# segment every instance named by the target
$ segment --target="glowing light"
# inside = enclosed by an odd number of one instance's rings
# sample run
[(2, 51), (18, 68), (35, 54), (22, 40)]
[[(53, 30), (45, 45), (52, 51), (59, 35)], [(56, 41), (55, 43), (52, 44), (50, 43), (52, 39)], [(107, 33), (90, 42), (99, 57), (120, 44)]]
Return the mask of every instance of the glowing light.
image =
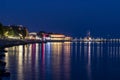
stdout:
[(57, 38), (64, 38), (65, 36), (66, 35), (58, 34), (51, 34), (50, 37)]
[(62, 51), (62, 43), (58, 43), (54, 42), (55, 43), (51, 43), (53, 52), (54, 54), (58, 54), (59, 55)]
[(88, 74), (90, 80), (91, 78), (91, 42), (89, 42), (88, 45)]
[(65, 42), (64, 45), (64, 52), (68, 54), (70, 54), (70, 42)]
[(21, 44), (19, 47), (18, 60), (18, 72), (20, 72), (19, 76), (22, 76), (18, 78), (22, 79), (23, 77), (23, 73), (22, 75), (23, 71), (23, 66), (22, 68), (23, 62), (23, 46)]

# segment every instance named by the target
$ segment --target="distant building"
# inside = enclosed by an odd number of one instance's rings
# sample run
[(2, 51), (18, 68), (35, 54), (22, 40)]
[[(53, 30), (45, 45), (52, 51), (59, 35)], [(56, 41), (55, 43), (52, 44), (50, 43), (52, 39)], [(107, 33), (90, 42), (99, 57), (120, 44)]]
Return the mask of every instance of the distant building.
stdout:
[(37, 33), (38, 37), (42, 39), (43, 40), (49, 40), (50, 38), (48, 33), (44, 31), (41, 31)]
[(34, 39), (39, 40), (41, 39), (37, 34), (36, 32), (33, 32), (29, 33), (29, 39), (36, 40)]
[(37, 33), (35, 32), (29, 33), (29, 39), (35, 39), (48, 40), (71, 40), (72, 38), (68, 36), (63, 35), (65, 34), (55, 33), (48, 33), (44, 31), (41, 31)]
[(50, 39), (53, 40), (64, 40), (65, 39), (65, 35), (61, 34), (57, 34), (53, 33), (55, 34), (49, 34)]
[(72, 40), (72, 37), (70, 37), (66, 36), (65, 39), (66, 40)]
[(24, 39), (28, 37), (28, 33), (29, 33), (27, 28), (21, 25), (7, 25), (9, 26), (4, 26), (4, 35), (6, 38), (19, 39)]
[(72, 37), (67, 36), (63, 34), (53, 33), (51, 34), (49, 34), (50, 39), (53, 40), (72, 40)]

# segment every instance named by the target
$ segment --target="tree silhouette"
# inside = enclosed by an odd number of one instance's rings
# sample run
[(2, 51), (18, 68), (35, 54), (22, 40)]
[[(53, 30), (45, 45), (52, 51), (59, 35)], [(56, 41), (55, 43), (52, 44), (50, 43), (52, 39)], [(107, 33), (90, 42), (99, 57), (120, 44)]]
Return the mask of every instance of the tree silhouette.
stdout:
[(1, 22), (0, 24), (0, 38), (4, 37), (3, 36), (3, 26)]

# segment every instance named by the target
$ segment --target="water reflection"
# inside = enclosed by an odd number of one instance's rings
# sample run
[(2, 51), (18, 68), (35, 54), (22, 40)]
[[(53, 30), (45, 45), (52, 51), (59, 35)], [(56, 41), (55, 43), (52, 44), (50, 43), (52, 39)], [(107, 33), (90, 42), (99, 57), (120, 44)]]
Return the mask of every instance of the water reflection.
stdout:
[[(53, 79), (56, 80), (61, 80), (63, 78), (65, 80), (69, 80), (70, 74), (70, 70), (69, 72), (70, 68), (69, 70), (70, 64), (70, 43), (51, 43), (52, 49), (51, 47), (52, 52), (51, 56), (52, 54), (52, 60), (51, 58), (52, 62), (52, 66), (53, 70), (52, 68), (53, 76), (54, 76)], [(63, 75), (62, 77), (60, 76)]]
[[(88, 58), (88, 62), (87, 66), (88, 76), (89, 80), (91, 80), (91, 42), (88, 42), (87, 49)], [(85, 46), (85, 48), (86, 48), (86, 47)]]
[[(105, 80), (104, 77), (105, 74), (106, 76), (106, 78), (109, 79), (111, 78), (112, 79), (110, 75), (116, 74), (120, 73), (119, 65), (120, 61), (120, 49), (119, 42), (117, 43), (105, 42), (107, 43), (99, 42), (85, 42), (87, 43), (79, 42), (75, 43), (67, 42), (61, 42), (57, 43), (53, 42), (54, 43), (48, 43), (32, 44), (16, 46), (8, 48), (7, 47), (8, 52), (6, 53), (5, 62), (8, 64), (6, 65), (7, 69), (11, 72), (11, 80), (71, 80), (78, 80), (76, 79), (85, 80)], [(115, 75), (113, 76), (117, 77), (119, 76)], [(113, 74), (112, 72), (113, 70)]]
[[(48, 43), (34, 44), (22, 45), (9, 48), (7, 48), (8, 52), (6, 55), (5, 59), (7, 63), (6, 68), (12, 73), (11, 78), (13, 80), (41, 80), (50, 79), (61, 80), (62, 78), (68, 80), (70, 76), (70, 60), (71, 46), (69, 42), (64, 42), (66, 43)], [(63, 77), (60, 76), (63, 75)]]

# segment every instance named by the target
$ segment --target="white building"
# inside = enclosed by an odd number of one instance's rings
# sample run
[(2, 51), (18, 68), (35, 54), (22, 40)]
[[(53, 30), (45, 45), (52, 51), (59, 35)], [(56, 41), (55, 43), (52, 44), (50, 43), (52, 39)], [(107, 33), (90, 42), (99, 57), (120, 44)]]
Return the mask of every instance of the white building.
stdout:
[(29, 33), (29, 39), (32, 39), (41, 40), (41, 39), (37, 34), (36, 32), (33, 32)]

